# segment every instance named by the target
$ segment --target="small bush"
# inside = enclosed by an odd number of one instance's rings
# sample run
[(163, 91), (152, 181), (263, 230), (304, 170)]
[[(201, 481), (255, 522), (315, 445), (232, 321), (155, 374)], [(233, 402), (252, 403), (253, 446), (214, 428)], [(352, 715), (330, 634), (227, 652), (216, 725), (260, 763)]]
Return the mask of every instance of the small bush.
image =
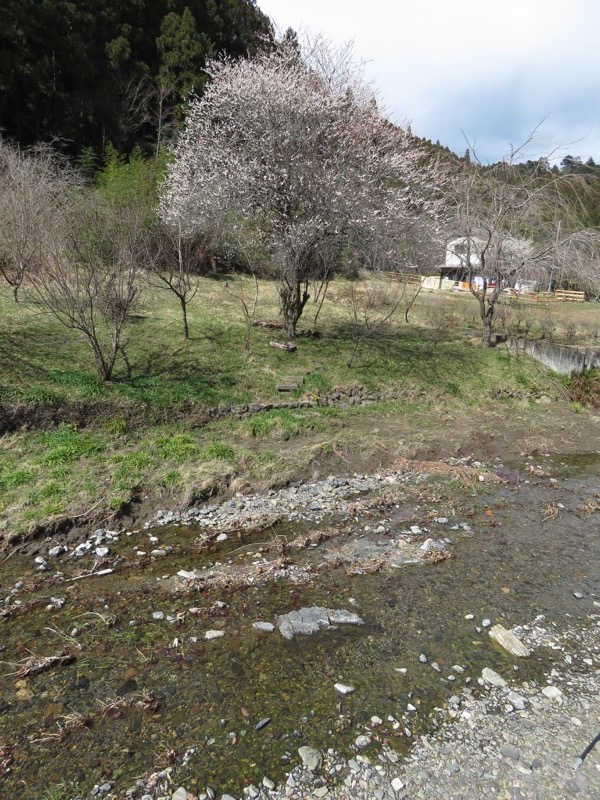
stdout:
[(585, 405), (595, 408), (600, 408), (600, 371), (596, 369), (587, 371), (581, 375), (575, 375), (570, 378), (566, 382), (570, 397), (573, 402), (571, 408), (576, 405), (580, 412)]
[(573, 344), (577, 337), (577, 327), (575, 321), (568, 321), (564, 327), (564, 340), (566, 344)]

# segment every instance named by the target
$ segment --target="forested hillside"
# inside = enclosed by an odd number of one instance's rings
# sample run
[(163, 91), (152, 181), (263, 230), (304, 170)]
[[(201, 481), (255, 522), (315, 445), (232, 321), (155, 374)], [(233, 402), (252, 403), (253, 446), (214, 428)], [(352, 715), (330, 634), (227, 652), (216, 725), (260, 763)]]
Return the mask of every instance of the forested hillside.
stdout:
[(101, 151), (109, 140), (121, 151), (129, 150), (135, 143), (151, 147), (161, 132), (178, 118), (178, 107), (192, 90), (202, 91), (205, 58), (223, 53), (238, 56), (255, 51), (270, 34), (270, 22), (252, 0), (85, 0), (76, 3), (65, 0), (0, 0), (0, 130), (24, 146), (55, 137), (64, 137), (71, 152), (78, 153), (87, 145)]

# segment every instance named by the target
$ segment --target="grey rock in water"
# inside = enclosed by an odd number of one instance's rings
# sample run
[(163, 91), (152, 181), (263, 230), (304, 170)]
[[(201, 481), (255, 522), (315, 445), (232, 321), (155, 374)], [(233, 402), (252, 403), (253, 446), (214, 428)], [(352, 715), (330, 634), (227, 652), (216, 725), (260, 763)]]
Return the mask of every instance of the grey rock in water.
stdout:
[(361, 625), (365, 623), (358, 614), (344, 610), (329, 609), (317, 606), (313, 606), (293, 611), (277, 617), (277, 626), (284, 639), (291, 640), (297, 635), (311, 635), (322, 629), (327, 629), (337, 624), (344, 624)]
[(501, 625), (497, 624), (492, 627), (489, 632), (489, 636), (501, 646), (505, 650), (512, 655), (519, 657), (528, 657), (530, 653), (529, 649), (510, 631), (506, 629)]
[(355, 688), (351, 686), (340, 683), (334, 683), (334, 687), (340, 694), (345, 695), (352, 694), (355, 690)]
[(272, 632), (275, 630), (275, 626), (272, 623), (259, 621), (253, 623), (252, 627), (257, 630), (265, 632)]

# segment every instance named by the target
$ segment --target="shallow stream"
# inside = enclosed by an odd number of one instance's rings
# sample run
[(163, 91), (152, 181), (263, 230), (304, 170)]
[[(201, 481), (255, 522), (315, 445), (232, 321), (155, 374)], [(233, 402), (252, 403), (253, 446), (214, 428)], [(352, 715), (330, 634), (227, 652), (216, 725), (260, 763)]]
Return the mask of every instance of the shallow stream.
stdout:
[[(68, 780), (86, 791), (103, 778), (112, 780), (120, 793), (158, 766), (179, 765), (185, 752), (196, 747), (177, 778), (189, 788), (209, 786), (239, 796), (243, 787), (266, 776), (277, 782), (297, 759), (298, 746), (333, 747), (351, 756), (357, 735), (368, 732), (371, 752), (385, 746), (405, 754), (417, 734), (431, 729), (435, 709), (471, 679), (474, 690), (484, 665), (506, 675), (513, 672), (515, 660), (495, 647), (480, 622), (485, 618), (509, 627), (530, 622), (540, 613), (560, 625), (581, 623), (591, 614), (593, 598), (600, 598), (599, 453), (574, 457), (542, 457), (498, 469), (507, 482), (470, 487), (439, 479), (398, 495), (397, 500), (358, 519), (326, 521), (339, 535), (285, 556), (299, 575), (241, 588), (174, 591), (177, 570), (195, 570), (216, 563), (249, 564), (262, 557), (273, 538), (285, 542), (302, 531), (302, 523), (235, 536), (206, 549), (198, 545), (200, 530), (192, 526), (162, 528), (122, 538), (110, 550), (121, 558), (112, 574), (72, 582), (83, 566), (67, 556), (56, 561), (51, 572), (37, 572), (32, 558), (15, 554), (0, 567), (1, 597), (11, 596), (12, 613), (0, 622), (0, 744), (11, 745), (13, 762), (0, 784), (2, 798), (42, 797), (48, 787)], [(332, 557), (351, 542), (385, 543), (418, 520), (424, 536), (450, 539), (451, 559), (365, 573)], [(257, 620), (274, 622), (278, 614), (313, 605), (358, 612), (366, 624), (347, 626), (285, 641), (278, 632), (262, 633), (251, 626)], [(21, 677), (17, 673), (27, 657), (72, 654), (73, 662)], [(132, 558), (133, 545), (145, 544), (152, 533), (172, 552), (159, 559)], [(532, 680), (551, 664), (546, 650), (518, 663), (519, 675)], [(337, 681), (354, 687), (354, 692), (342, 697), (333, 687)], [(223, 631), (223, 637), (205, 640), (207, 630)], [(372, 715), (383, 721), (373, 727)]]

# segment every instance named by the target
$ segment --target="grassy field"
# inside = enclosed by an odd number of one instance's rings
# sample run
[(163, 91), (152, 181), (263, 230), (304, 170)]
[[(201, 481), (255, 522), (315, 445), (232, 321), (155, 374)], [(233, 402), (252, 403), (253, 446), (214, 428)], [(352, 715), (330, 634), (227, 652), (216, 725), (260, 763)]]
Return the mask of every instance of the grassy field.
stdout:
[[(288, 353), (268, 346), (282, 333), (253, 327), (248, 337), (238, 297), (242, 294), (251, 300), (252, 286), (248, 279), (233, 277), (204, 280), (190, 312), (191, 340), (183, 339), (178, 307), (171, 294), (148, 289), (126, 331), (125, 353), (110, 384), (99, 383), (87, 344), (26, 301), (16, 306), (4, 290), (0, 295), (0, 405), (14, 422), (0, 439), (0, 533), (9, 537), (48, 522), (75, 517), (87, 522), (127, 507), (131, 500), (145, 500), (155, 505), (192, 502), (210, 493), (272, 483), (306, 471), (315, 459), (348, 444), (348, 420), (359, 430), (368, 427), (370, 418), (400, 414), (409, 421), (417, 413), (472, 409), (510, 403), (530, 405), (543, 393), (556, 393), (559, 384), (531, 362), (511, 354), (506, 348), (480, 349), (476, 303), (469, 297), (422, 294), (414, 305), (408, 326), (401, 315), (363, 343), (350, 369), (345, 365), (352, 349), (350, 315), (343, 302), (345, 286), (335, 284), (315, 326), (316, 305), (309, 303), (299, 328), (318, 328), (321, 337), (299, 336), (297, 352)], [(236, 416), (205, 424), (206, 410), (216, 406), (238, 406), (253, 402), (278, 402), (288, 399), (277, 392), (276, 383), (301, 369), (309, 371), (303, 387), (293, 397), (313, 399), (317, 393), (356, 385), (378, 395), (375, 404), (351, 408), (276, 409), (240, 420)], [(553, 314), (552, 339), (573, 339), (592, 344), (597, 340), (600, 306), (589, 304), (563, 304), (560, 308), (516, 307), (512, 303), (500, 314), (504, 323), (538, 336), (548, 336), (548, 314)], [(277, 321), (277, 293), (274, 284), (261, 282), (256, 318)]]

